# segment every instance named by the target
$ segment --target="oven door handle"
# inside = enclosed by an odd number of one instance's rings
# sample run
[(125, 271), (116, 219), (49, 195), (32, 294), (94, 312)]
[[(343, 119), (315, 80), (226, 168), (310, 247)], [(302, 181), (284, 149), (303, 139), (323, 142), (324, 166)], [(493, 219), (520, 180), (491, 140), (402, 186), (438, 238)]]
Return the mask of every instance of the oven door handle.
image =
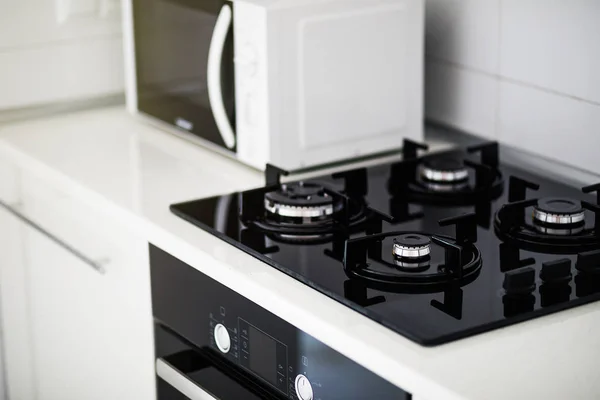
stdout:
[(191, 400), (219, 400), (199, 386), (185, 375), (179, 371), (161, 357), (156, 360), (156, 374), (168, 384)]
[(228, 5), (224, 5), (219, 14), (212, 36), (209, 50), (207, 72), (207, 86), (210, 104), (217, 127), (225, 144), (229, 149), (233, 149), (236, 143), (235, 134), (228, 117), (225, 108), (221, 84), (221, 75), (222, 59), (226, 40), (229, 31), (232, 25), (232, 8)]

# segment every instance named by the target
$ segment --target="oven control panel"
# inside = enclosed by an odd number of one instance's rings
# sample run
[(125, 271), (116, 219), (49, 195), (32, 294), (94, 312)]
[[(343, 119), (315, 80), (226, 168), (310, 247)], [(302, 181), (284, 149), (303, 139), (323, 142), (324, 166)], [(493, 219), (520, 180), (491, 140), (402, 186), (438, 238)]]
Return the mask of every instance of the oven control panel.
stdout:
[(243, 376), (252, 376), (251, 380), (272, 394), (269, 398), (284, 398), (294, 400), (321, 400), (334, 399), (361, 400), (365, 399), (394, 400), (410, 399), (408, 394), (304, 332), (249, 300), (156, 247), (151, 246), (150, 251), (153, 309), (155, 320), (203, 351), (207, 351), (231, 365)]
[[(288, 347), (281, 341), (241, 317), (227, 317), (225, 307), (220, 307), (218, 315), (213, 312), (209, 313), (209, 321), (208, 326), (211, 346), (217, 350), (225, 357), (261, 379), (287, 396), (290, 388), (295, 390), (295, 377), (289, 377), (289, 372), (294, 370), (293, 366), (288, 364)], [(306, 397), (297, 396), (301, 399), (305, 399)]]

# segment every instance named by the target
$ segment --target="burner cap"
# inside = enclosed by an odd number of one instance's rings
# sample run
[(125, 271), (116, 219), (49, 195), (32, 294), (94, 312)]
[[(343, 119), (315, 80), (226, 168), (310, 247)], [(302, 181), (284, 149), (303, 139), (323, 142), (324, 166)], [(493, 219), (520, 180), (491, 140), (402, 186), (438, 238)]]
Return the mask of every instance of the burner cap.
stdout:
[(394, 239), (393, 251), (393, 255), (401, 259), (418, 259), (429, 256), (431, 251), (431, 240), (429, 237), (418, 234), (410, 233), (399, 236)]
[(562, 225), (569, 225), (581, 223), (585, 220), (585, 214), (580, 202), (579, 201), (567, 198), (541, 198), (538, 202), (534, 209), (534, 219), (538, 222), (549, 224)]
[(299, 182), (287, 185), (282, 185), (280, 189), (265, 194), (264, 201), (266, 211), (282, 217), (297, 218), (315, 218), (329, 216), (339, 209), (341, 204), (336, 207), (334, 200), (325, 190), (323, 186), (313, 183)]
[(464, 162), (455, 158), (447, 157), (436, 157), (425, 160), (422, 165), (421, 172), (421, 176), (428, 181), (439, 183), (455, 183), (467, 180), (469, 176), (468, 171), (464, 164)]

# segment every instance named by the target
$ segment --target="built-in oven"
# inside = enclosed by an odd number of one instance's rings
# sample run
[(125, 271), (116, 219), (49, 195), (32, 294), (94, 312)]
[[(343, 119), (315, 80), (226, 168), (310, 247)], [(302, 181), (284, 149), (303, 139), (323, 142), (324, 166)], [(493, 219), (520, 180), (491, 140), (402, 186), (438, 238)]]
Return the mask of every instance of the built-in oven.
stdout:
[(349, 400), (400, 400), (411, 399), (410, 395), (275, 315), (155, 246), (150, 245), (153, 312), (155, 319), (156, 371), (159, 400), (200, 399), (238, 400), (242, 399)]

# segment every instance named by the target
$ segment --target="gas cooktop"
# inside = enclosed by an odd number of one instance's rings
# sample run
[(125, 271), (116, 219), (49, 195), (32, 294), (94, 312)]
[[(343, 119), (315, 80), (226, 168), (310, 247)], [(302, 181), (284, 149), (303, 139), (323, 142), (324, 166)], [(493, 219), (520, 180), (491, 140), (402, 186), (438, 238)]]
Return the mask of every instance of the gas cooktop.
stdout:
[(266, 187), (173, 205), (171, 210), (179, 216), (321, 292), (422, 345), (437, 345), (573, 307), (600, 299), (600, 184), (579, 188), (509, 165), (501, 165), (498, 143), (490, 142), (463, 149), (422, 156), (418, 154), (428, 146), (406, 140), (403, 149), (403, 160), (395, 163), (351, 170), (308, 180), (282, 183), (280, 178), (288, 173), (270, 165), (266, 171)]

